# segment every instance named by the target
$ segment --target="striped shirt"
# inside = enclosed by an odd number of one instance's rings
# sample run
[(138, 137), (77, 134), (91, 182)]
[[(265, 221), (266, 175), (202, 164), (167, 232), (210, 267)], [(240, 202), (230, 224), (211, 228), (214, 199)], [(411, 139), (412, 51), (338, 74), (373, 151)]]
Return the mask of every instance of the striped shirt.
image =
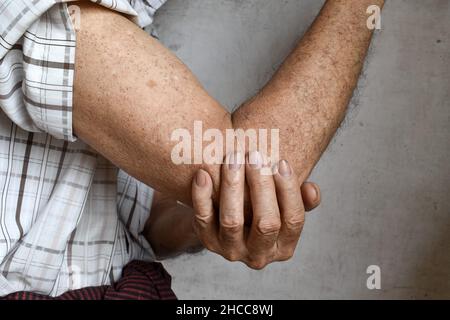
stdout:
[[(57, 296), (67, 291), (85, 287), (111, 284), (119, 278), (124, 265), (135, 259), (153, 261), (154, 255), (150, 246), (141, 233), (150, 213), (153, 190), (126, 174), (74, 136), (72, 129), (72, 108), (76, 38), (74, 23), (70, 18), (71, 2), (64, 0), (0, 0), (0, 230), (0, 297), (18, 291), (31, 291), (46, 295)], [(91, 0), (101, 5), (126, 14), (141, 27), (151, 24), (153, 15), (165, 0)]]
[(85, 287), (81, 289), (66, 292), (58, 297), (52, 297), (25, 291), (13, 293), (4, 297), (0, 297), (0, 301), (3, 300), (176, 300), (177, 298), (171, 287), (171, 277), (166, 271), (160, 263), (152, 262), (132, 261), (124, 267), (122, 277), (115, 284), (93, 287)]

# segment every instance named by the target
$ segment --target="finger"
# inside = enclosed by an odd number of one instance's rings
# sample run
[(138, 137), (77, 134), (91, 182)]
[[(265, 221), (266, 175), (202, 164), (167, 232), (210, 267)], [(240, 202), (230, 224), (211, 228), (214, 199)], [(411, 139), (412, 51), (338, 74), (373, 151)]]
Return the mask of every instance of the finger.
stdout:
[(306, 182), (301, 185), (301, 193), (304, 205), (306, 211), (311, 211), (313, 210), (319, 206), (321, 202), (321, 195), (319, 186), (317, 184), (310, 182)]
[(247, 241), (247, 245), (249, 252), (257, 266), (266, 262), (271, 262), (270, 260), (274, 254), (276, 242), (280, 227), (280, 216), (275, 189), (275, 186), (272, 175), (265, 175), (260, 172), (263, 165), (263, 158), (259, 152), (253, 151), (248, 155), (246, 166), (246, 177), (249, 188), (251, 201), (253, 210), (253, 216), (252, 223)]
[(205, 247), (212, 251), (217, 251), (218, 245), (218, 232), (217, 221), (215, 215), (212, 197), (213, 189), (212, 181), (210, 175), (204, 170), (200, 169), (195, 176), (192, 183), (192, 197), (193, 207), (195, 212), (194, 227), (199, 238)]
[(220, 195), (220, 223), (219, 238), (221, 246), (223, 250), (224, 257), (233, 261), (238, 260), (242, 255), (245, 247), (244, 238), (244, 201), (245, 177), (244, 156), (239, 152), (228, 154), (225, 164), (222, 167)]
[(299, 183), (297, 178), (291, 167), (287, 161), (281, 160), (278, 165), (278, 169), (274, 176), (275, 185), (281, 214), (281, 227), (277, 243), (278, 250), (277, 255), (279, 260), (287, 260), (293, 255), (303, 227), (305, 218), (303, 202), (301, 196)]

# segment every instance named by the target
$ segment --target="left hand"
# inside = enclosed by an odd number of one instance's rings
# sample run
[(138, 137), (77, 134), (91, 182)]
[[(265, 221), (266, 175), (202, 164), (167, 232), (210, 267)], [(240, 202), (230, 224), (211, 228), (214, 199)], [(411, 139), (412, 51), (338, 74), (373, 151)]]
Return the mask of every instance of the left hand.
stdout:
[[(309, 207), (316, 207), (320, 201), (319, 189), (313, 184), (303, 184), (301, 189), (296, 175), (288, 162), (283, 160), (279, 162), (277, 172), (273, 176), (261, 174), (262, 161), (250, 162), (247, 156), (245, 165), (234, 164), (233, 159), (222, 166), (222, 172), (220, 192), (220, 208), (217, 215), (212, 201), (213, 187), (211, 178), (205, 170), (199, 170), (192, 184), (192, 197), (195, 214), (194, 223), (194, 228), (202, 244), (209, 250), (221, 255), (231, 261), (241, 261), (254, 269), (261, 269), (271, 262), (289, 260), (293, 255), (304, 224), (304, 217), (305, 207), (302, 197), (307, 198)], [(247, 227), (244, 222), (244, 199), (245, 181), (249, 187), (253, 216), (251, 226)], [(239, 155), (235, 153), (234, 160), (239, 159)], [(251, 156), (256, 157), (261, 156), (257, 153)]]

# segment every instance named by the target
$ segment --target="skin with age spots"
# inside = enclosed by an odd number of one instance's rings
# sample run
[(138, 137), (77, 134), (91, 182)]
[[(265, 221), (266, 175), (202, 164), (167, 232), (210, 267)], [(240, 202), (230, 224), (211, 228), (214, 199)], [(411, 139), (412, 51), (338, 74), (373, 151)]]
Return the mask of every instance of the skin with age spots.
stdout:
[[(306, 179), (336, 130), (344, 115), (345, 110), (357, 81), (371, 37), (371, 31), (366, 28), (366, 9), (368, 5), (384, 3), (380, 0), (329, 0), (311, 28), (268, 85), (253, 99), (246, 103), (232, 115), (207, 93), (187, 67), (157, 41), (124, 17), (94, 4), (80, 2), (83, 26), (77, 35), (77, 56), (73, 121), (76, 134), (119, 167), (157, 190), (175, 197), (187, 204), (191, 204), (191, 181), (196, 171), (201, 167), (212, 176), (214, 187), (214, 196), (217, 201), (220, 183), (220, 165), (173, 165), (169, 154), (176, 143), (170, 140), (171, 132), (178, 128), (192, 128), (194, 121), (202, 121), (204, 129), (216, 128), (222, 131), (232, 128), (280, 128), (280, 157), (289, 160), (302, 182)], [(148, 84), (150, 80), (159, 84), (150, 91)], [(112, 74), (121, 75), (117, 79)]]
[[(74, 92), (73, 125), (76, 135), (116, 165), (158, 191), (191, 205), (191, 182), (196, 172), (201, 168), (210, 175), (212, 182), (212, 194), (215, 204), (219, 204), (221, 165), (175, 165), (171, 160), (171, 151), (177, 143), (170, 139), (172, 131), (179, 128), (193, 128), (194, 121), (202, 121), (204, 130), (218, 128), (225, 136), (225, 130), (235, 128), (280, 128), (280, 158), (288, 160), (297, 174), (300, 182), (304, 182), (325, 149), (343, 118), (348, 103), (359, 76), (370, 41), (372, 32), (366, 28), (366, 10), (369, 5), (383, 5), (384, 0), (328, 0), (310, 29), (273, 78), (255, 97), (243, 105), (232, 115), (210, 96), (186, 66), (158, 42), (123, 16), (86, 1), (80, 1), (82, 27), (77, 34), (77, 50)], [(157, 84), (150, 88), (151, 80)]]
[(150, 79), (147, 83), (147, 85), (150, 89), (156, 87), (157, 85), (157, 83), (155, 81), (151, 80)]

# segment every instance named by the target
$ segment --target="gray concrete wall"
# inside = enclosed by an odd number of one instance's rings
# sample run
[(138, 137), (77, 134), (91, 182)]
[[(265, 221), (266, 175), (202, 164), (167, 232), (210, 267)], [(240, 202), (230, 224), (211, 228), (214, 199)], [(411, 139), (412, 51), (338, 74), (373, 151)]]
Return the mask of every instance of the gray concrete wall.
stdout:
[[(230, 263), (218, 256), (206, 252), (192, 256), (184, 256), (164, 263), (173, 276), (175, 290), (180, 298), (264, 299), (367, 298), (450, 298), (450, 54), (450, 0), (390, 0), (385, 7), (381, 31), (376, 35), (365, 70), (344, 125), (314, 171), (311, 179), (319, 183), (323, 191), (323, 205), (308, 216), (301, 243), (293, 260), (285, 263), (274, 264), (262, 271), (253, 271), (238, 263)], [(268, 79), (312, 21), (324, 1), (312, 0), (170, 0), (157, 15), (156, 26), (163, 43), (176, 53), (196, 74), (210, 93), (231, 110), (255, 93)], [(383, 289), (371, 291), (366, 288), (366, 268), (373, 264), (381, 266)]]

